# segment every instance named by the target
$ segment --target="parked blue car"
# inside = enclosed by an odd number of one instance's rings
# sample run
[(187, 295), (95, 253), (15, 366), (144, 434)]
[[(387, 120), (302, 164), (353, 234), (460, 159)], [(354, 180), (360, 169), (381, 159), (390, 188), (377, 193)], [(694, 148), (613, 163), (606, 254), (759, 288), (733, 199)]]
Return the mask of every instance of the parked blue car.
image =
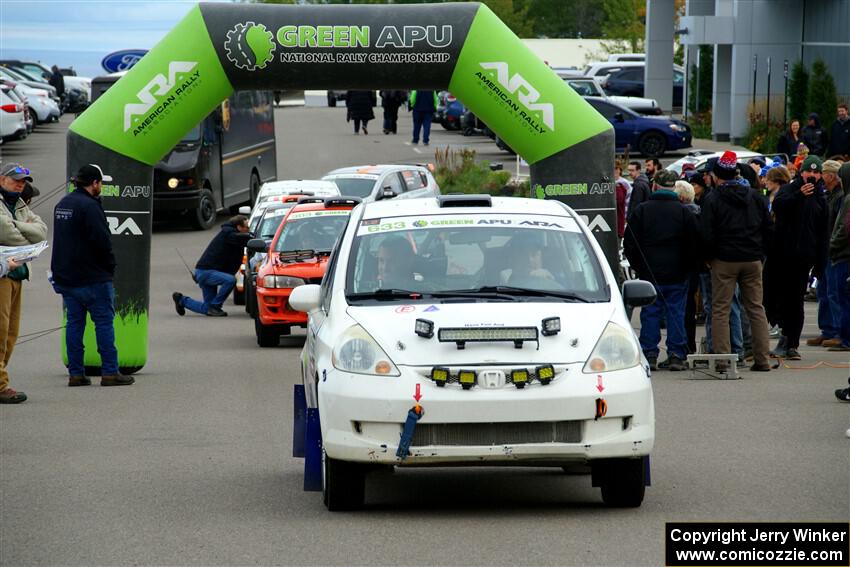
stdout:
[(636, 151), (647, 157), (660, 157), (667, 151), (691, 147), (692, 135), (690, 127), (685, 123), (666, 116), (647, 116), (638, 114), (626, 108), (595, 97), (584, 97), (584, 99), (609, 121), (614, 126), (617, 152), (622, 151), (628, 146), (632, 151)]

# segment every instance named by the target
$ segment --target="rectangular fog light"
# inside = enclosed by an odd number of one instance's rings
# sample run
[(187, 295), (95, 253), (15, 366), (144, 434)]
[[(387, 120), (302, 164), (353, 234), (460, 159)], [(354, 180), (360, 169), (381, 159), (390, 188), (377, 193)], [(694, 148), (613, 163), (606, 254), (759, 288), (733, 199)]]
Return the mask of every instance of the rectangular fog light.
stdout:
[(551, 365), (544, 365), (536, 367), (535, 371), (536, 375), (541, 384), (545, 385), (549, 384), (554, 377), (555, 373), (554, 367)]
[(523, 389), (528, 382), (529, 378), (529, 372), (523, 368), (519, 370), (513, 370), (511, 373), (511, 380), (514, 385), (519, 389)]
[(418, 336), (429, 339), (434, 336), (434, 322), (424, 319), (418, 318), (415, 322), (415, 332)]
[(476, 382), (476, 375), (475, 371), (467, 370), (460, 370), (458, 374), (458, 379), (463, 389), (467, 390), (471, 388)]
[(448, 368), (442, 367), (433, 367), (431, 373), (431, 379), (440, 387), (444, 387), (448, 380), (450, 372)]
[(558, 334), (561, 330), (561, 322), (559, 317), (550, 317), (542, 320), (542, 324), (541, 325), (542, 331), (541, 331), (544, 336), (552, 336)]

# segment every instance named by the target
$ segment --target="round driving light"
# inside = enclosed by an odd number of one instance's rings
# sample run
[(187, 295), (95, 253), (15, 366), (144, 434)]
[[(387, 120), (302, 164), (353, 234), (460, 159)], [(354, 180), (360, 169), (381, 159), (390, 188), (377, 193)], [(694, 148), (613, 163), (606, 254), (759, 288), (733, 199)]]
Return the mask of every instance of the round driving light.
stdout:
[(378, 374), (389, 374), (391, 370), (390, 362), (381, 360), (375, 366), (375, 372)]
[(600, 372), (605, 370), (606, 366), (605, 362), (600, 358), (593, 358), (589, 364), (590, 369), (596, 372)]
[(167, 184), (169, 188), (174, 189), (179, 185), (179, 181), (177, 178), (173, 177), (169, 178)]

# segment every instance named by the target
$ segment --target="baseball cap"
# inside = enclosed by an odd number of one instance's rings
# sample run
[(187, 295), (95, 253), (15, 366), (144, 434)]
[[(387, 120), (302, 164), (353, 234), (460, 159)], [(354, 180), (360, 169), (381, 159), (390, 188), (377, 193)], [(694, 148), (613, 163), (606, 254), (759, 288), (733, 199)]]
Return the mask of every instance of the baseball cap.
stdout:
[(675, 182), (678, 180), (678, 176), (675, 172), (664, 169), (656, 173), (653, 178), (653, 182), (657, 185), (664, 188), (671, 188), (675, 186)]
[(815, 155), (809, 155), (803, 162), (799, 172), (822, 172), (823, 166), (821, 159)]
[(95, 164), (88, 164), (82, 166), (78, 171), (74, 179), (78, 183), (85, 186), (97, 181), (104, 181), (109, 182), (113, 180), (111, 176), (104, 175), (100, 166)]
[(16, 181), (25, 180), (31, 182), (34, 180), (30, 175), (30, 170), (17, 163), (10, 163), (0, 167), (0, 176), (10, 177)]

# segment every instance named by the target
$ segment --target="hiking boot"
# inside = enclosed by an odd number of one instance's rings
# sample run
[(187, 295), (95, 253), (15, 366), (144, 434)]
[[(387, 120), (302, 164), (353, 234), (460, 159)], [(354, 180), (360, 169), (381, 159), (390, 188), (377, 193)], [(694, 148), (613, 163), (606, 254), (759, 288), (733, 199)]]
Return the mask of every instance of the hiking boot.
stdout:
[(827, 348), (841, 346), (843, 341), (839, 338), (830, 338), (832, 339), (827, 339), (822, 342), (820, 346)]
[(227, 312), (223, 311), (220, 307), (210, 306), (207, 311), (206, 315), (212, 317), (225, 317), (228, 315)]
[(91, 385), (91, 379), (84, 375), (70, 375), (68, 382), (68, 386), (71, 387), (87, 386)]
[(670, 355), (665, 362), (668, 370), (674, 372), (687, 370), (687, 365), (684, 360), (675, 355)]
[(102, 376), (101, 381), (101, 386), (121, 386), (132, 385), (135, 381), (132, 376), (126, 376), (118, 374), (108, 375)]
[(649, 358), (648, 356), (647, 360), (651, 371), (655, 371), (658, 370), (658, 366), (657, 359), (655, 358)]
[(800, 354), (796, 348), (788, 348), (786, 352), (787, 352), (786, 357), (789, 360), (795, 360), (793, 361), (801, 360), (802, 358)]
[(835, 397), (841, 401), (850, 402), (850, 387), (845, 389), (839, 389), (835, 390)]
[(22, 392), (18, 392), (11, 388), (7, 388), (0, 393), (0, 404), (16, 404), (21, 403), (27, 400), (27, 396)]
[(820, 335), (817, 337), (811, 338), (806, 341), (807, 346), (821, 346), (824, 341), (829, 340), (828, 338), (822, 335)]
[(758, 372), (769, 372), (771, 369), (769, 364), (767, 363), (762, 364), (754, 363), (750, 368), (751, 371)]
[(787, 355), (787, 349), (786, 345), (787, 343), (787, 339), (785, 336), (781, 336), (778, 343), (774, 349), (770, 351), (769, 356), (772, 358), (785, 358)]
[(173, 292), (172, 297), (176, 311), (179, 316), (184, 316), (186, 311), (182, 303), (184, 295), (178, 292)]
[(850, 350), (850, 346), (841, 344), (839, 344), (839, 345), (828, 348), (828, 351), (833, 352), (849, 352)]

